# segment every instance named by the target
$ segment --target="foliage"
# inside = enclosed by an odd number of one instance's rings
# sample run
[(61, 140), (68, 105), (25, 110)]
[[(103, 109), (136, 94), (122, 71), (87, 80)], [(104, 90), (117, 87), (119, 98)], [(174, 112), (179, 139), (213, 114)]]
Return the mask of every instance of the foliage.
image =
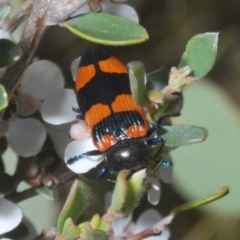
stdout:
[[(158, 146), (151, 149), (149, 153), (150, 158), (148, 168), (133, 172), (124, 170), (118, 173), (114, 183), (114, 188), (110, 205), (102, 217), (97, 213), (85, 221), (79, 220), (79, 216), (90, 206), (94, 194), (89, 186), (81, 179), (92, 179), (91, 175), (94, 170), (89, 171), (89, 176), (72, 174), (64, 165), (63, 158), (54, 143), (61, 138), (61, 134), (54, 138), (51, 131), (61, 127), (43, 123), (44, 118), (41, 114), (44, 108), (37, 112), (41, 105), (46, 106), (47, 98), (54, 102), (60, 103), (54, 96), (56, 89), (47, 90), (37, 98), (37, 92), (24, 88), (24, 81), (20, 78), (25, 75), (35, 76), (36, 72), (28, 67), (47, 29), (53, 25), (58, 25), (67, 29), (74, 34), (82, 38), (80, 42), (89, 41), (99, 44), (117, 46), (125, 46), (142, 43), (149, 38), (147, 31), (144, 27), (137, 23), (118, 16), (96, 11), (97, 7), (104, 7), (102, 1), (88, 1), (90, 12), (71, 18), (76, 9), (81, 9), (86, 2), (82, 0), (64, 1), (48, 1), (47, 6), (45, 0), (27, 0), (14, 16), (9, 18), (11, 7), (9, 3), (0, 3), (0, 27), (10, 35), (20, 25), (23, 20), (27, 20), (26, 27), (18, 44), (4, 36), (0, 41), (0, 66), (4, 72), (1, 81), (0, 89), (1, 133), (1, 154), (3, 154), (11, 140), (11, 130), (21, 136), (18, 127), (12, 125), (17, 122), (24, 128), (33, 131), (29, 126), (30, 122), (35, 122), (34, 130), (36, 130), (37, 139), (28, 139), (28, 143), (19, 156), (15, 172), (12, 176), (6, 173), (4, 162), (0, 158), (0, 193), (10, 201), (17, 203), (35, 195), (40, 194), (53, 200), (53, 189), (65, 184), (77, 178), (73, 183), (70, 191), (58, 219), (56, 232), (51, 233), (50, 237), (61, 240), (80, 239), (107, 239), (113, 232), (112, 223), (118, 219), (130, 215), (140, 203), (143, 196), (149, 191), (157, 187), (149, 179), (159, 180), (157, 174), (160, 165), (164, 163), (165, 158), (173, 148), (194, 144), (204, 141), (207, 136), (207, 132), (204, 128), (196, 126), (165, 124), (164, 120), (180, 115), (183, 104), (182, 88), (198, 81), (210, 71), (215, 61), (217, 52), (218, 34), (213, 32), (198, 34), (189, 40), (178, 67), (173, 67), (168, 71), (160, 69), (145, 75), (144, 63), (138, 62), (128, 65), (130, 82), (132, 94), (136, 103), (144, 108), (148, 122), (152, 125), (158, 124), (159, 128), (156, 132), (157, 136), (163, 138), (164, 142), (163, 149)], [(228, 188), (222, 188), (206, 197), (190, 203), (175, 207), (169, 215), (144, 231), (133, 234), (127, 239), (141, 239), (161, 233), (170, 224), (176, 213), (202, 205), (222, 197), (228, 193)], [(49, 82), (50, 77), (43, 77), (58, 72), (51, 68), (50, 72), (39, 71), (43, 82)], [(17, 192), (18, 184), (23, 181), (29, 183), (32, 187), (22, 192)], [(16, 227), (19, 222), (13, 226), (7, 221), (6, 233)], [(25, 153), (32, 142), (34, 151), (29, 154)], [(44, 239), (50, 236), (44, 233), (38, 239)], [(9, 131), (7, 143), (4, 134)], [(62, 87), (60, 82), (57, 90)], [(3, 228), (0, 234), (5, 233)], [(36, 89), (41, 88), (36, 84)], [(15, 205), (16, 211), (20, 210)], [(64, 99), (63, 93), (60, 99)], [(18, 240), (22, 237), (18, 234)], [(23, 145), (19, 142), (18, 147)], [(36, 119), (41, 120), (35, 123)], [(84, 134), (85, 129), (80, 133)]]

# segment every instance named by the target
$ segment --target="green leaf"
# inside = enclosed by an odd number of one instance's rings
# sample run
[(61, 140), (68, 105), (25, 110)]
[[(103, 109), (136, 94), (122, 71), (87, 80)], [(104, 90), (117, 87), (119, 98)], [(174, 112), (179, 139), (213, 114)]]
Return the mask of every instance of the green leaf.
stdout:
[(172, 211), (172, 212), (176, 214), (177, 213), (181, 211), (189, 210), (197, 207), (202, 206), (211, 202), (219, 199), (225, 196), (229, 193), (229, 191), (228, 187), (225, 187), (218, 189), (211, 193), (206, 196), (191, 202), (189, 202), (183, 205), (175, 207)]
[(13, 64), (18, 61), (21, 57), (23, 53), (21, 48), (15, 43), (7, 39), (0, 39), (0, 66), (1, 68), (9, 66)]
[(86, 238), (82, 238), (80, 239), (93, 240), (107, 240), (109, 239), (107, 234), (103, 231), (98, 229), (93, 229), (89, 223), (85, 223), (84, 225), (85, 235), (86, 233)]
[(7, 107), (8, 105), (8, 99), (7, 94), (4, 87), (0, 84), (0, 111)]
[(46, 198), (50, 200), (54, 200), (54, 197), (53, 190), (47, 187), (39, 187), (41, 188), (36, 188), (36, 192), (37, 192), (42, 195)]
[(181, 126), (165, 126), (158, 130), (158, 135), (162, 137), (165, 141), (165, 145), (169, 147), (175, 147), (188, 145), (201, 142), (205, 140), (207, 136), (207, 132), (204, 128), (193, 126), (185, 126), (179, 125)]
[(72, 218), (74, 221), (86, 207), (89, 203), (90, 199), (92, 195), (91, 189), (83, 182), (79, 180), (75, 180), (71, 188), (70, 192), (63, 208), (60, 214), (58, 221), (58, 236), (61, 236), (63, 229), (64, 224), (67, 218)]
[(145, 187), (143, 184), (143, 180), (146, 176), (146, 171), (144, 170), (140, 170), (132, 175), (129, 179), (128, 177), (129, 175), (129, 171), (121, 171), (118, 175), (116, 183), (113, 194), (112, 199), (110, 210), (111, 213), (117, 213), (116, 217), (119, 217), (119, 212), (123, 216), (127, 215), (135, 208), (139, 201), (142, 195), (145, 191)]
[(142, 196), (146, 189), (145, 190), (145, 185), (143, 185), (143, 181), (146, 177), (146, 170), (144, 169), (133, 174), (127, 181), (127, 194), (125, 202), (125, 207), (123, 210), (124, 214), (128, 215), (129, 214), (130, 214), (132, 210), (136, 207), (140, 200)]
[(10, 13), (11, 9), (11, 6), (8, 4), (1, 4), (0, 7), (0, 22), (4, 20), (6, 16)]
[(180, 62), (179, 67), (180, 68), (187, 66), (189, 66), (191, 71), (191, 75), (192, 75), (199, 79), (200, 78), (207, 74), (212, 67), (215, 61), (217, 53), (218, 35), (218, 33), (203, 33), (205, 34), (200, 34), (193, 37), (188, 43), (185, 51)]
[(154, 114), (153, 113), (152, 119), (156, 122), (161, 118), (165, 116), (174, 116), (179, 115), (182, 108), (183, 102), (183, 98), (181, 93), (176, 93), (172, 95), (167, 99), (165, 100), (163, 106), (157, 106), (159, 107)]
[(101, 44), (110, 45), (130, 45), (140, 43), (145, 41), (148, 39), (148, 35), (146, 31), (143, 27), (138, 24), (127, 19), (112, 15), (104, 13), (96, 13), (92, 12), (77, 17), (70, 20), (62, 23), (61, 25), (68, 28), (72, 32), (77, 35), (89, 41)]
[(128, 177), (129, 173), (129, 171), (123, 170), (118, 174), (115, 186), (113, 193), (112, 200), (110, 208), (111, 208), (111, 211), (116, 212), (121, 212), (124, 206), (125, 201), (127, 193), (127, 182), (126, 178)]
[(64, 223), (63, 230), (62, 234), (60, 238), (63, 239), (72, 240), (77, 239), (80, 235), (81, 232), (79, 228), (75, 225), (74, 224), (71, 218), (68, 218)]
[(131, 91), (134, 99), (137, 104), (143, 107), (146, 103), (147, 101), (147, 97), (145, 87), (145, 73), (144, 66), (142, 63), (138, 62), (138, 63), (133, 66), (134, 67), (129, 68), (129, 75)]
[(153, 90), (160, 91), (164, 89), (168, 84), (168, 80), (169, 78), (168, 74), (164, 72), (161, 70), (157, 70), (148, 74), (147, 73), (146, 79), (147, 77), (146, 86), (146, 90), (148, 91)]
[(3, 172), (0, 172), (0, 193), (3, 194), (11, 193), (15, 188), (15, 183), (13, 177)]

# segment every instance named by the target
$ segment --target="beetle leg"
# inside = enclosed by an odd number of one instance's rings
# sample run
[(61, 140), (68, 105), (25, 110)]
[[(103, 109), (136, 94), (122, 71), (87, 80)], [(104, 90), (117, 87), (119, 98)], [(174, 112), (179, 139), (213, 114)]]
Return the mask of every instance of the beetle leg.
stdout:
[(96, 180), (100, 180), (106, 176), (109, 172), (109, 167), (107, 166), (105, 166), (101, 168), (98, 173), (96, 177)]
[(163, 143), (161, 144), (164, 145), (164, 141), (162, 137), (157, 137), (155, 138), (154, 138), (147, 140), (147, 144), (151, 146), (154, 145), (158, 145), (159, 143)]
[(157, 131), (160, 127), (161, 126), (157, 124), (157, 125), (154, 126), (150, 128), (147, 132), (146, 136), (149, 137), (153, 132)]
[[(165, 144), (164, 145), (164, 140), (160, 137), (157, 138), (159, 140), (157, 141), (162, 143), (159, 148), (155, 154), (153, 158), (153, 161), (157, 163), (159, 163), (160, 167), (161, 166), (164, 167), (168, 167), (172, 166), (172, 162), (168, 161), (163, 159), (160, 163), (159, 162), (158, 160), (158, 156), (161, 152)], [(155, 140), (156, 138), (154, 139), (150, 139), (152, 140)]]

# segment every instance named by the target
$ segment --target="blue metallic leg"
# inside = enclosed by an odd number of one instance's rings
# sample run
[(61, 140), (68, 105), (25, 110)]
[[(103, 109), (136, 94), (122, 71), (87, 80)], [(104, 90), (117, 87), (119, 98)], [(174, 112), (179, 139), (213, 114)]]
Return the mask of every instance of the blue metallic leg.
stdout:
[(153, 133), (159, 129), (160, 127), (160, 125), (156, 125), (152, 127), (148, 130), (148, 131), (146, 135), (148, 137)]
[(106, 176), (110, 171), (109, 167), (107, 166), (105, 166), (101, 168), (98, 173), (96, 177), (96, 180), (100, 180)]

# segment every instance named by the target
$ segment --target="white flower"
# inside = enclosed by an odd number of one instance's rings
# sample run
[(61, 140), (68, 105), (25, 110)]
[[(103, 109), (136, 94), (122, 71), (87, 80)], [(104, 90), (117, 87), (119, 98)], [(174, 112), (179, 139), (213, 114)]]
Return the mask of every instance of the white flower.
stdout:
[[(147, 209), (139, 216), (136, 222), (132, 222), (132, 218), (130, 214), (127, 218), (120, 218), (112, 222), (112, 232), (109, 237), (110, 240), (119, 240), (123, 237), (129, 237), (133, 235), (137, 234), (146, 229), (153, 226), (162, 219), (161, 215), (154, 209)], [(154, 240), (156, 239), (161, 240), (165, 240), (169, 239), (170, 235), (170, 231), (167, 229), (159, 236), (152, 236), (146, 239)]]
[[(170, 183), (172, 178), (173, 167), (172, 166), (166, 167), (162, 167), (160, 166), (153, 175), (146, 181), (149, 183), (151, 183), (152, 187), (148, 192), (148, 200), (152, 205), (156, 205), (159, 203), (160, 199), (161, 192), (160, 179), (164, 182), (166, 183)], [(171, 157), (169, 156), (170, 155), (166, 156), (164, 160), (169, 162), (172, 163)]]
[(5, 199), (1, 198), (0, 199), (0, 235), (7, 232), (11, 231), (13, 229), (18, 226), (22, 219), (22, 212), (20, 208), (15, 204)]
[(7, 136), (9, 144), (18, 156), (27, 157), (35, 155), (42, 147), (47, 135), (45, 126), (38, 120), (30, 117), (26, 118), (22, 118), (22, 116), (26, 117), (29, 116), (37, 110), (41, 105), (43, 100), (56, 89), (62, 88), (64, 84), (64, 80), (60, 70), (55, 64), (49, 61), (44, 60), (40, 61), (36, 61), (29, 66), (24, 73), (19, 86), (3, 115), (0, 124), (0, 132), (1, 136), (8, 132)]
[[(73, 90), (69, 89), (56, 89), (43, 103), (41, 111), (43, 119), (48, 123), (55, 126), (48, 126), (49, 133), (53, 141), (55, 148), (58, 153), (59, 157), (65, 160), (65, 163), (69, 159), (91, 150), (96, 150), (96, 148), (93, 144), (89, 134), (89, 132), (83, 120), (76, 120), (77, 113), (73, 111), (73, 108), (77, 109), (78, 107), (75, 94)], [(73, 172), (80, 173), (84, 173), (97, 166), (103, 159), (103, 154), (98, 156), (84, 156), (81, 161), (77, 161), (72, 164), (66, 164)], [(75, 141), (71, 141), (69, 137), (69, 132), (73, 139), (77, 139)], [(62, 127), (65, 126), (65, 129)]]

